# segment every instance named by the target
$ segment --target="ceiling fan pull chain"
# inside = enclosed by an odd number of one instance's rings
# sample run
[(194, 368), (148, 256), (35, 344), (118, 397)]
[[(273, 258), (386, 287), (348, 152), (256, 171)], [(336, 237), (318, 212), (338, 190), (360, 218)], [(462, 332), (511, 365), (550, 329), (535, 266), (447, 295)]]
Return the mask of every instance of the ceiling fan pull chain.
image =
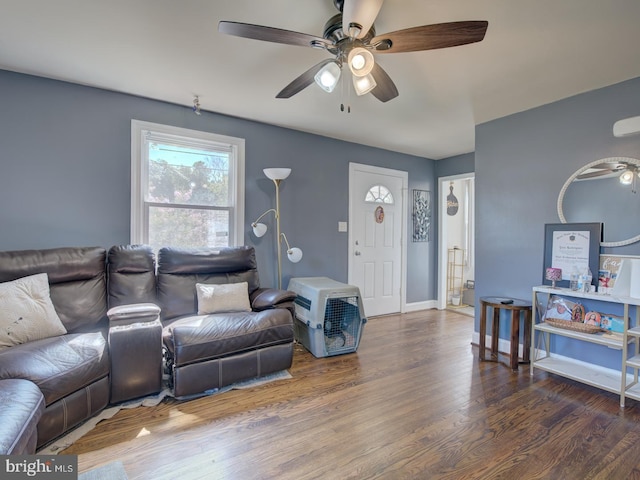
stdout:
[[(345, 92), (345, 79), (346, 75), (341, 75), (341, 79), (340, 92), (342, 100), (340, 106), (340, 110), (341, 112), (345, 112), (345, 104), (344, 100)], [(350, 90), (347, 90), (347, 99), (346, 112), (350, 114), (351, 110), (349, 103), (349, 96)], [(347, 85), (347, 89), (349, 88)]]
[[(348, 82), (346, 87), (347, 91), (347, 113), (351, 113), (350, 103), (351, 89), (350, 82)], [(345, 76), (346, 78), (346, 75)]]
[(340, 82), (340, 98), (341, 96), (340, 111), (343, 112), (344, 112), (344, 76), (346, 75), (341, 75)]

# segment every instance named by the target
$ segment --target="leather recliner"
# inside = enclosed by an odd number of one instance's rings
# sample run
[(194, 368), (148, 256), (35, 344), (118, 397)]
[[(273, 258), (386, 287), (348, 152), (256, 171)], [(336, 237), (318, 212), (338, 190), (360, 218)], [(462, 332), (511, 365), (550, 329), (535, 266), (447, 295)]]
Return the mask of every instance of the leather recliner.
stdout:
[[(260, 287), (254, 247), (187, 249), (161, 248), (158, 255), (157, 282), (157, 304), (161, 310), (166, 366), (176, 398), (186, 397), (222, 387), (241, 380), (257, 377), (290, 368), (293, 356), (293, 301), (296, 296), (293, 292)], [(220, 284), (247, 282), (252, 311), (198, 315), (196, 283)], [(143, 264), (148, 264), (151, 252), (145, 260), (138, 246), (125, 249), (117, 247), (110, 251), (109, 257), (127, 255), (136, 259), (141, 267), (122, 281), (121, 296), (118, 303), (134, 296), (143, 301), (150, 299), (152, 286), (148, 278), (141, 274)]]

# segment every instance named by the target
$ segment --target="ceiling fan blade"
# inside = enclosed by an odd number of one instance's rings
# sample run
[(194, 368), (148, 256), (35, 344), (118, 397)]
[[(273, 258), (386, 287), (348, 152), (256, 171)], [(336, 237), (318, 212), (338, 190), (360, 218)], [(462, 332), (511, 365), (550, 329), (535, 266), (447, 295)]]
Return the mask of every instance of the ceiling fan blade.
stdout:
[(583, 174), (578, 175), (577, 179), (581, 180), (585, 179), (594, 178), (602, 176), (610, 176), (619, 172), (621, 172), (628, 168), (628, 164), (612, 164), (610, 165), (597, 165), (587, 170)]
[(613, 170), (595, 170), (597, 171), (588, 172), (578, 175), (577, 179), (582, 180), (584, 179), (595, 178), (608, 175), (614, 172)]
[(279, 92), (276, 96), (276, 98), (289, 98), (298, 93), (315, 81), (314, 78), (315, 74), (327, 64), (334, 61), (333, 59), (326, 59), (310, 68), (294, 80)]
[(237, 22), (225, 21), (220, 21), (218, 27), (218, 31), (225, 34), (252, 39), (290, 45), (322, 48), (326, 48), (333, 45), (323, 38), (307, 34), (276, 28)]
[(371, 73), (377, 84), (377, 85), (371, 92), (377, 99), (384, 103), (398, 96), (398, 91), (394, 83), (386, 72), (376, 62)]
[(382, 6), (384, 0), (344, 0), (342, 15), (343, 27), (343, 32), (348, 35), (349, 31), (348, 26), (353, 23), (360, 26), (359, 31), (354, 35), (357, 39), (365, 36), (373, 24)]
[(444, 48), (479, 42), (484, 38), (488, 25), (488, 21), (459, 21), (414, 27), (380, 35), (373, 38), (370, 43), (376, 47), (376, 53), (396, 53), (420, 51)]

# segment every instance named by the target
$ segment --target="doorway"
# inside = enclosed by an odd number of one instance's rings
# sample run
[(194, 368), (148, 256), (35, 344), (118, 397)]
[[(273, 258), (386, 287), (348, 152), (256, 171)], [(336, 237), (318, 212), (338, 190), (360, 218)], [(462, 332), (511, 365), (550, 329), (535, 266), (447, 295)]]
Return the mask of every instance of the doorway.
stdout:
[(468, 173), (439, 178), (438, 186), (439, 204), (439, 214), (438, 229), (439, 235), (438, 260), (438, 309), (450, 308), (473, 317), (475, 308), (475, 174)]
[(404, 298), (406, 271), (406, 219), (407, 215), (405, 193), (407, 192), (408, 176), (407, 172), (360, 164), (350, 163), (349, 180), (349, 246), (348, 283), (359, 287), (365, 313), (369, 316), (385, 315), (404, 311), (405, 298)]

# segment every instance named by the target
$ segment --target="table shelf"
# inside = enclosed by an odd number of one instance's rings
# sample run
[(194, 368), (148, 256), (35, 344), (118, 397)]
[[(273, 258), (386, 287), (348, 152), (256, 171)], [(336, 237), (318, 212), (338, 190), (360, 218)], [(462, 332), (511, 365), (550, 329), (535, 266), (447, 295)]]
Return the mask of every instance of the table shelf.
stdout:
[(628, 366), (634, 368), (640, 368), (640, 355), (634, 355), (634, 356), (628, 359), (626, 363), (627, 365)]
[[(536, 368), (552, 373), (595, 387), (614, 393), (619, 394), (621, 386), (621, 371), (599, 366), (576, 360), (552, 356), (540, 359), (533, 362)], [(634, 377), (628, 374), (626, 379), (628, 384), (632, 383)]]
[[(546, 332), (592, 343), (606, 346), (613, 349), (620, 350), (623, 348), (623, 337), (618, 335), (607, 333), (596, 333), (592, 334), (555, 327), (542, 322), (541, 324), (536, 324), (534, 328), (539, 331)], [(632, 339), (628, 339), (628, 342), (632, 342)]]
[[(531, 363), (530, 374), (533, 375), (536, 368), (620, 395), (620, 406), (624, 407), (626, 397), (640, 401), (640, 385), (639, 381), (640, 363), (640, 298), (626, 297), (573, 291), (569, 289), (542, 286), (533, 288), (531, 351)], [(622, 333), (587, 333), (553, 326), (542, 322), (544, 312), (552, 295), (574, 299), (586, 299), (605, 303), (623, 305), (624, 328)], [(600, 345), (620, 352), (620, 369), (608, 368), (599, 365), (562, 356), (557, 352), (551, 352), (551, 336), (560, 336), (591, 344)], [(635, 310), (635, 325), (630, 325), (630, 308)], [(540, 301), (540, 296), (546, 296), (546, 304)], [(544, 348), (540, 347), (544, 342)]]

